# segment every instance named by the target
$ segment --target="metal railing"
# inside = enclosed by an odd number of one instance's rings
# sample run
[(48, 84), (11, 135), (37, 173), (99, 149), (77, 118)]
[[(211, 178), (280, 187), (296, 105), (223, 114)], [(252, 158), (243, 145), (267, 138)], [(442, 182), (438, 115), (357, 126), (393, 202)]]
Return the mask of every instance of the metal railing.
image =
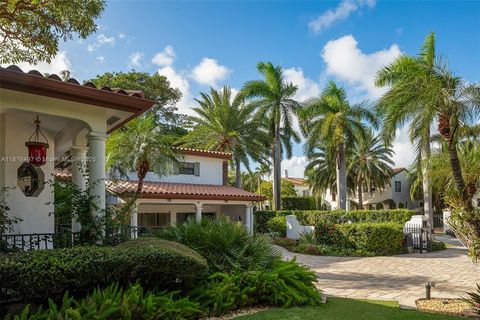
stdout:
[(421, 254), (424, 251), (431, 251), (432, 240), (430, 234), (427, 230), (426, 226), (416, 225), (406, 225), (403, 230), (406, 237), (406, 247), (412, 247), (415, 249), (420, 251)]
[(438, 214), (433, 214), (433, 220), (434, 228), (439, 228), (444, 226), (443, 215), (441, 212), (440, 214), (436, 213)]
[[(82, 236), (82, 232), (73, 232), (66, 231), (58, 233), (44, 233), (22, 234), (0, 234), (0, 251), (27, 251), (62, 248), (69, 248), (88, 243)], [(126, 225), (111, 227), (106, 228), (104, 238), (98, 243), (106, 245), (114, 245), (132, 239), (139, 237), (139, 227)]]

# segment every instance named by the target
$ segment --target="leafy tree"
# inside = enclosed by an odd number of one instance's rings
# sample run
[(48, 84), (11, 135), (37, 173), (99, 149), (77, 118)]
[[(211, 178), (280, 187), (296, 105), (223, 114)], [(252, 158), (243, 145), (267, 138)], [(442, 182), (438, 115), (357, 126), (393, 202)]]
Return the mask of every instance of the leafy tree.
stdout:
[[(272, 201), (273, 195), (273, 185), (271, 181), (262, 181), (260, 185), (260, 188), (259, 193), (263, 195), (269, 199), (269, 201)], [(296, 196), (296, 194), (293, 183), (282, 179), (281, 183), (282, 187), (282, 192), (281, 197), (287, 197)]]
[(174, 139), (170, 136), (163, 134), (155, 124), (154, 117), (151, 115), (144, 117), (139, 117), (131, 121), (122, 128), (116, 131), (108, 137), (106, 148), (107, 154), (106, 165), (108, 170), (115, 176), (128, 177), (129, 172), (135, 172), (138, 179), (137, 189), (124, 208), (128, 211), (135, 202), (140, 194), (142, 190), (145, 177), (148, 172), (152, 171), (160, 176), (169, 173), (172, 169), (174, 164), (177, 160), (177, 156), (173, 145)]
[(72, 39), (74, 33), (84, 39), (96, 31), (97, 27), (94, 20), (100, 16), (105, 6), (105, 0), (73, 0), (65, 1), (43, 0), (5, 0), (0, 2), (0, 44), (2, 48), (0, 52), (0, 63), (16, 63), (24, 61), (33, 64), (42, 61), (50, 62), (57, 52), (59, 39)]
[(185, 124), (185, 116), (174, 113), (178, 110), (175, 105), (181, 98), (181, 92), (177, 89), (171, 87), (169, 82), (166, 77), (156, 73), (152, 75), (146, 72), (141, 72), (131, 71), (129, 72), (108, 72), (97, 76), (96, 78), (88, 80), (99, 87), (119, 88), (133, 90), (139, 90), (144, 92), (146, 98), (155, 101), (154, 106), (150, 109), (148, 113), (153, 115), (156, 124), (160, 126), (165, 134), (173, 135), (179, 137), (185, 135), (187, 131), (183, 127)]
[(347, 168), (346, 149), (352, 148), (354, 141), (358, 139), (365, 139), (368, 129), (363, 120), (367, 121), (374, 125), (378, 124), (376, 118), (366, 103), (352, 105), (348, 102), (345, 90), (338, 87), (334, 82), (330, 82), (326, 88), (318, 98), (309, 99), (305, 104), (305, 108), (301, 110), (299, 119), (302, 131), (307, 139), (305, 147), (307, 156), (313, 153), (318, 146), (319, 141), (324, 141), (326, 149), (334, 154), (336, 173), (337, 200), (338, 208), (346, 210), (347, 192)]
[(236, 173), (235, 184), (239, 189), (242, 186), (241, 171), (241, 164), (244, 164), (249, 170), (249, 158), (259, 161), (264, 152), (267, 141), (267, 132), (262, 129), (263, 125), (260, 118), (254, 116), (255, 105), (245, 105), (244, 98), (240, 93), (233, 97), (230, 87), (225, 86), (220, 90), (211, 89), (209, 94), (205, 93), (201, 93), (201, 99), (196, 99), (199, 106), (193, 109), (197, 115), (189, 118), (193, 125), (193, 130), (188, 133), (180, 142), (185, 144), (186, 146), (224, 152), (231, 152)]
[(281, 209), (281, 176), (282, 144), (287, 157), (291, 157), (292, 149), (291, 140), (298, 142), (301, 140), (292, 127), (292, 120), (293, 114), (297, 111), (299, 104), (292, 98), (297, 91), (297, 87), (291, 83), (286, 83), (280, 66), (275, 66), (270, 62), (258, 62), (257, 67), (258, 71), (264, 76), (264, 80), (257, 80), (247, 81), (243, 86), (242, 91), (247, 98), (254, 98), (254, 102), (257, 106), (257, 112), (265, 118), (271, 139), (270, 147), (273, 164), (273, 208), (277, 210)]
[(390, 144), (385, 144), (380, 136), (375, 136), (370, 129), (363, 139), (358, 139), (354, 145), (351, 156), (349, 160), (348, 171), (354, 178), (356, 182), (359, 209), (363, 209), (363, 185), (366, 184), (369, 190), (372, 188), (382, 189), (390, 183), (390, 179), (392, 175), (392, 166), (394, 163), (392, 157), (394, 152)]

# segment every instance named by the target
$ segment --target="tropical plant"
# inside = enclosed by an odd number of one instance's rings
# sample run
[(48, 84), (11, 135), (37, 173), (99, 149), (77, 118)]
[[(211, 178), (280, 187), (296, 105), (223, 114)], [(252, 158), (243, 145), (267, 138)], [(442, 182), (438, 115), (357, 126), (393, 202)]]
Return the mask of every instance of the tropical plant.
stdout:
[(201, 93), (201, 99), (196, 99), (199, 106), (193, 109), (197, 115), (188, 118), (193, 124), (193, 129), (179, 142), (186, 145), (186, 146), (224, 152), (231, 152), (236, 174), (236, 187), (241, 188), (241, 163), (249, 170), (249, 157), (259, 162), (265, 150), (265, 146), (267, 142), (267, 135), (260, 118), (254, 116), (255, 105), (245, 105), (244, 98), (241, 93), (233, 96), (230, 88), (226, 86), (220, 90), (210, 89), (210, 93)]
[(139, 117), (131, 121), (124, 127), (116, 131), (108, 138), (106, 148), (107, 153), (106, 164), (107, 169), (115, 176), (119, 176), (128, 177), (129, 172), (135, 172), (138, 178), (138, 182), (136, 190), (125, 206), (125, 211), (129, 211), (131, 207), (138, 197), (142, 190), (145, 177), (148, 172), (152, 171), (158, 175), (164, 175), (170, 172), (177, 160), (176, 150), (173, 147), (174, 138), (163, 134), (159, 128), (155, 125), (154, 117), (151, 115), (143, 117)]
[(476, 315), (480, 315), (480, 285), (478, 284), (477, 283), (477, 288), (475, 292), (467, 292), (468, 298), (465, 298), (464, 301), (465, 301), (471, 305), (475, 311)]
[(227, 217), (215, 220), (211, 219), (203, 219), (199, 222), (192, 218), (182, 224), (170, 226), (158, 233), (159, 237), (181, 243), (199, 252), (208, 262), (211, 270), (216, 271), (229, 272), (233, 270), (260, 270), (270, 266), (273, 260), (279, 257), (279, 253), (273, 247), (269, 238), (263, 235), (250, 235), (243, 224), (236, 222), (231, 222)]
[(338, 194), (337, 204), (339, 208), (346, 210), (347, 194), (347, 165), (346, 150), (351, 148), (355, 140), (362, 139), (366, 140), (367, 126), (363, 121), (367, 121), (376, 127), (377, 119), (366, 102), (354, 105), (352, 105), (348, 102), (345, 89), (338, 87), (334, 82), (330, 82), (327, 87), (318, 98), (312, 98), (305, 102), (305, 108), (301, 110), (299, 118), (302, 131), (306, 138), (305, 150), (308, 158), (314, 154), (319, 145), (319, 141), (323, 141), (325, 146), (335, 159), (337, 196)]
[(16, 0), (8, 0), (0, 2), (0, 44), (2, 48), (0, 52), (0, 63), (16, 63), (24, 61), (34, 65), (40, 61), (50, 62), (58, 51), (58, 43), (60, 39), (66, 40), (72, 38), (74, 34), (84, 39), (96, 31), (95, 19), (99, 17), (105, 6), (105, 1), (99, 0), (44, 1)]
[(390, 183), (390, 178), (392, 175), (392, 166), (394, 162), (392, 158), (394, 152), (390, 144), (386, 144), (379, 136), (375, 136), (371, 130), (368, 130), (364, 137), (355, 141), (348, 167), (348, 172), (353, 175), (356, 183), (358, 198), (358, 209), (363, 209), (363, 188), (365, 184), (370, 191), (371, 188), (382, 189)]
[(298, 142), (300, 141), (299, 137), (292, 127), (293, 115), (297, 111), (299, 104), (292, 98), (297, 91), (297, 87), (291, 83), (286, 83), (280, 66), (275, 66), (270, 62), (258, 62), (257, 67), (258, 71), (264, 76), (264, 80), (257, 80), (247, 81), (243, 86), (242, 91), (246, 98), (252, 98), (257, 108), (257, 112), (265, 118), (271, 141), (270, 146), (273, 165), (273, 206), (276, 210), (281, 208), (281, 176), (282, 144), (287, 157), (291, 158), (292, 149), (291, 140)]

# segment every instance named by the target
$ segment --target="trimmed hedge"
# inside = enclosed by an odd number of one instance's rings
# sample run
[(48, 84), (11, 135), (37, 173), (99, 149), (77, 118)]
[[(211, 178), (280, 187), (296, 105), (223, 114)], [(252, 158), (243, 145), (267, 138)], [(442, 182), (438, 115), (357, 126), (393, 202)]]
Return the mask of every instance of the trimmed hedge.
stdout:
[(316, 226), (320, 224), (333, 224), (344, 223), (349, 221), (354, 223), (363, 222), (372, 222), (376, 223), (381, 222), (394, 222), (403, 224), (409, 220), (416, 213), (413, 211), (405, 209), (396, 209), (392, 210), (354, 210), (346, 212), (341, 210), (331, 211), (318, 211), (314, 210), (306, 211), (307, 210), (299, 211), (286, 210), (276, 211), (256, 211), (254, 220), (256, 232), (265, 233), (269, 233), (268, 222), (269, 220), (276, 216), (284, 216), (292, 214), (296, 215), (300, 223), (304, 225), (312, 225)]
[(11, 297), (24, 299), (41, 298), (56, 298), (64, 294), (67, 290), (72, 293), (81, 292), (88, 292), (97, 287), (105, 287), (115, 282), (122, 286), (126, 286), (131, 283), (139, 282), (146, 289), (181, 289), (190, 287), (203, 276), (207, 269), (207, 263), (198, 253), (180, 244), (153, 238), (146, 238), (127, 242), (116, 247), (103, 247), (91, 246), (15, 253), (0, 255), (0, 300)]
[(315, 197), (282, 197), (281, 200), (282, 204), (282, 208), (284, 208), (284, 210), (315, 210), (316, 208), (316, 202)]

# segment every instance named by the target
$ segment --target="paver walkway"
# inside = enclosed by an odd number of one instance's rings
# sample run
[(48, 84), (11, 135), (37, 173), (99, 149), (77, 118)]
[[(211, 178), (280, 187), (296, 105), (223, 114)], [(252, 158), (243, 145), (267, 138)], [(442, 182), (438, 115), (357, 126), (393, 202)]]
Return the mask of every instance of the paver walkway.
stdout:
[(466, 255), (465, 248), (456, 247), (441, 251), (429, 253), (419, 253), (382, 257), (338, 257), (305, 255), (290, 252), (280, 247), (285, 258), (290, 259), (297, 255), (297, 261), (308, 266), (317, 273), (319, 281), (318, 286), (328, 295), (343, 297), (385, 300), (397, 300), (404, 307), (415, 307), (415, 300), (425, 297), (425, 283), (434, 282), (436, 286), (432, 290), (432, 297), (444, 297), (442, 298), (465, 296), (465, 291), (475, 291), (476, 283), (480, 283), (480, 267), (473, 265)]

